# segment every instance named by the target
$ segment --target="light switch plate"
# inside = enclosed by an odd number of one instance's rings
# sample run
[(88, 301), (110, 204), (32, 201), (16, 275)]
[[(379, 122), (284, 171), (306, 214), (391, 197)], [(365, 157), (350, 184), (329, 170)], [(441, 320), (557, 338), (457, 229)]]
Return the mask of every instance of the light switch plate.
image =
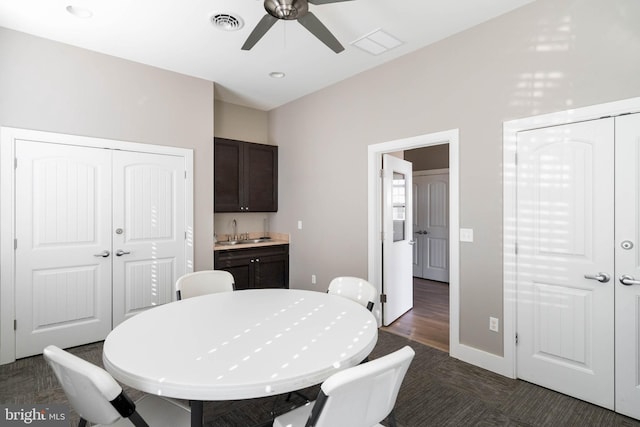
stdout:
[(473, 230), (474, 229), (462, 228), (461, 227), (459, 238), (460, 242), (472, 242), (474, 241)]

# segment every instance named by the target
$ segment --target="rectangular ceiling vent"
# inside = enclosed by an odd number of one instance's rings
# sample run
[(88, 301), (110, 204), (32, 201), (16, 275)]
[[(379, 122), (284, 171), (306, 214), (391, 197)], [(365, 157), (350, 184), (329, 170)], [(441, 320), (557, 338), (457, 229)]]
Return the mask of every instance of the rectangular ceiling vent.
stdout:
[(387, 51), (403, 44), (404, 43), (381, 29), (378, 29), (362, 37), (351, 43), (353, 45), (373, 55), (379, 55)]

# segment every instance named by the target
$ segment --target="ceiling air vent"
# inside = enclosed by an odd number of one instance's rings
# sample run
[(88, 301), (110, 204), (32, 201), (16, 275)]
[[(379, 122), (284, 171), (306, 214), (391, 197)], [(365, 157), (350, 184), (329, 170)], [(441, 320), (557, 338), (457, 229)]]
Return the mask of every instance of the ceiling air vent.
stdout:
[(242, 19), (233, 15), (224, 13), (220, 13), (212, 15), (211, 20), (212, 24), (217, 28), (226, 31), (236, 31), (242, 28), (244, 23), (243, 23)]

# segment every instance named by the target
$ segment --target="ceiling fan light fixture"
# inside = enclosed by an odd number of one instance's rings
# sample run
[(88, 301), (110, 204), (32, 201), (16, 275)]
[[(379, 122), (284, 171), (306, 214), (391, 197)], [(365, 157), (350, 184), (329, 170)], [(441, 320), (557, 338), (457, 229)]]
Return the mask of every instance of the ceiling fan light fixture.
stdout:
[(244, 26), (243, 20), (239, 17), (229, 13), (217, 13), (212, 15), (210, 19), (212, 24), (218, 29), (225, 31), (236, 31), (240, 29)]
[(66, 11), (72, 15), (78, 18), (85, 19), (91, 18), (93, 16), (93, 12), (90, 10), (86, 8), (70, 5), (66, 6)]
[(264, 5), (265, 9), (269, 14), (278, 19), (289, 20), (295, 20), (302, 16), (308, 12), (308, 5), (306, 1), (298, 0), (265, 0)]
[(285, 73), (279, 71), (269, 72), (269, 76), (275, 79), (280, 79), (285, 77)]

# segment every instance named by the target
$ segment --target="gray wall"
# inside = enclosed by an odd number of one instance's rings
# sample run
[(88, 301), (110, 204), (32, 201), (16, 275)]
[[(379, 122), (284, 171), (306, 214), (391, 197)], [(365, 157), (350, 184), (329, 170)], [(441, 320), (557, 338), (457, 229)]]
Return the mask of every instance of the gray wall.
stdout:
[(212, 192), (213, 172), (213, 83), (66, 45), (6, 29), (0, 27), (0, 126), (6, 126), (194, 149), (195, 269), (212, 268), (213, 220), (213, 196)]
[[(325, 290), (331, 277), (342, 275), (367, 276), (367, 145), (456, 128), (460, 128), (460, 226), (475, 229), (475, 243), (461, 245), (460, 311), (460, 340), (464, 344), (499, 355), (503, 353), (503, 336), (488, 330), (488, 316), (502, 317), (502, 124), (506, 120), (640, 96), (640, 3), (636, 0), (539, 0), (520, 9), (274, 110), (269, 113), (270, 141), (280, 146), (280, 208), (273, 227), (292, 234), (291, 257), (291, 284), (296, 287)], [(311, 285), (310, 274), (317, 274), (318, 285)], [(303, 230), (296, 230), (296, 220), (303, 220)]]

